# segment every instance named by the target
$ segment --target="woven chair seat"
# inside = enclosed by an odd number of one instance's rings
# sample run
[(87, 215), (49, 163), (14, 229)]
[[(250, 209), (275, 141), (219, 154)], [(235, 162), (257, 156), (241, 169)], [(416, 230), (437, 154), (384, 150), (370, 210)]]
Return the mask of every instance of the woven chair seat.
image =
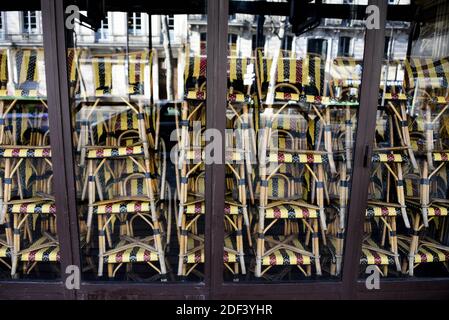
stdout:
[[(187, 205), (184, 209), (185, 214), (205, 214), (205, 204), (204, 200), (199, 202), (195, 202), (197, 203)], [(240, 206), (232, 204), (226, 203), (225, 202), (224, 213), (226, 214), (233, 215), (237, 215), (242, 213), (244, 209)]]
[(276, 139), (270, 139), (270, 149), (272, 149), (272, 150), (276, 148), (281, 149), (293, 149), (294, 147), (293, 142), (291, 139), (280, 136)]
[[(437, 248), (420, 243), (418, 247), (418, 251), (414, 257), (414, 263), (425, 263), (440, 262), (444, 262), (449, 261), (449, 247), (445, 250)], [(409, 255), (410, 245), (409, 241), (402, 239), (398, 239), (398, 246), (401, 251), (407, 256)]]
[(394, 163), (398, 163), (407, 161), (407, 157), (401, 154), (396, 154), (392, 153), (388, 154), (382, 153), (376, 153), (372, 155), (372, 161), (375, 162), (380, 162), (385, 163), (383, 162)]
[(330, 97), (321, 96), (313, 95), (307, 95), (295, 93), (276, 91), (274, 94), (274, 101), (277, 102), (300, 102), (304, 103), (325, 104), (329, 104), (330, 102)]
[(131, 248), (121, 251), (114, 253), (104, 255), (103, 259), (104, 263), (124, 263), (145, 262), (149, 262), (158, 261), (158, 255), (156, 252), (150, 251), (140, 247), (135, 247)]
[(448, 214), (448, 207), (438, 206), (433, 205), (429, 207), (427, 213), (428, 216), (447, 216)]
[[(225, 153), (225, 161), (228, 162), (234, 162), (243, 161), (244, 159), (244, 152), (242, 151), (232, 150), (226, 150)], [(204, 150), (202, 150), (198, 148), (199, 149), (193, 150), (187, 150), (186, 155), (186, 159), (199, 162), (204, 160), (205, 158), (205, 154)]]
[(387, 100), (407, 100), (407, 95), (404, 93), (385, 93), (384, 97), (386, 101)]
[(260, 120), (260, 127), (264, 127), (268, 126), (274, 129), (283, 129), (291, 132), (295, 136), (299, 138), (307, 138), (307, 134), (308, 124), (304, 117), (299, 114), (280, 113), (273, 119), (269, 119), (261, 117)]
[(438, 161), (445, 162), (449, 161), (449, 152), (435, 152), (431, 154), (434, 161)]
[(56, 206), (54, 202), (52, 201), (46, 201), (48, 202), (30, 203), (10, 204), (9, 203), (7, 207), (7, 211), (8, 213), (17, 214), (56, 214)]
[[(202, 246), (196, 250), (195, 250), (187, 254), (184, 258), (184, 262), (189, 264), (200, 263), (204, 263), (205, 259), (204, 249), (203, 242), (199, 240), (191, 239), (193, 238), (188, 238), (187, 243), (187, 252), (192, 251), (195, 247)], [(235, 253), (224, 250), (223, 257), (223, 263), (235, 263), (239, 262), (239, 256)], [(229, 238), (225, 238), (224, 243), (225, 248), (229, 248), (230, 249), (235, 250), (235, 245), (231, 238), (227, 237)]]
[(52, 247), (48, 247), (36, 250), (31, 251), (21, 254), (21, 261), (32, 262), (59, 262), (60, 260), (60, 247), (58, 246), (50, 246)]
[(93, 204), (93, 210), (94, 214), (112, 214), (129, 213), (146, 212), (150, 212), (151, 208), (151, 202), (149, 201), (124, 200), (123, 201), (119, 201), (111, 203), (105, 204)]
[(8, 246), (4, 245), (0, 245), (0, 258), (10, 258), (11, 256), (11, 248)]
[[(281, 248), (268, 255), (262, 257), (262, 265), (267, 266), (292, 265), (310, 265), (314, 260), (314, 258), (306, 255), (301, 254), (285, 248)], [(286, 238), (282, 236), (273, 237), (267, 236), (264, 241), (265, 245), (265, 251), (269, 250), (276, 244), (269, 240), (272, 240), (282, 241)], [(289, 244), (301, 250), (305, 250), (301, 242), (297, 239), (293, 239), (287, 244)]]
[(310, 164), (314, 164), (327, 163), (328, 159), (327, 155), (307, 153), (301, 153), (279, 152), (270, 152), (268, 156), (269, 162), (274, 163), (289, 163), (306, 164), (304, 163)]
[(87, 159), (109, 158), (122, 157), (129, 156), (144, 155), (144, 150), (142, 145), (138, 146), (115, 147), (100, 147), (88, 148), (87, 155)]
[(401, 214), (401, 208), (399, 207), (375, 205), (368, 204), (366, 211), (366, 217), (370, 218), (372, 217), (376, 217), (397, 216)]
[[(251, 97), (245, 94), (239, 93), (228, 93), (227, 96), (227, 101), (230, 102), (244, 103), (248, 103), (251, 101)], [(197, 90), (189, 90), (185, 96), (187, 100), (197, 100), (202, 101), (206, 100), (206, 93), (205, 91)]]
[(21, 146), (15, 147), (17, 146), (2, 146), (0, 149), (0, 157), (5, 158), (51, 158), (51, 147), (40, 148)]
[(319, 217), (319, 210), (310, 208), (302, 207), (297, 205), (289, 204), (284, 204), (275, 206), (265, 209), (265, 217), (275, 219), (305, 219), (310, 218), (314, 219)]
[[(395, 263), (394, 258), (392, 255), (388, 255), (377, 251), (373, 249), (362, 248), (362, 254), (360, 260), (360, 264), (363, 265), (394, 265)], [(368, 239), (368, 243), (371, 247), (375, 247), (381, 249), (372, 239)]]

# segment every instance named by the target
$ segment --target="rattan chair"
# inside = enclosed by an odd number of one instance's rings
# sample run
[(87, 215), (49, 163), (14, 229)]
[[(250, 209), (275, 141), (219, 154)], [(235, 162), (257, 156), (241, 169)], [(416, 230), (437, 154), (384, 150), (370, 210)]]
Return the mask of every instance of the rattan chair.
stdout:
[[(405, 194), (404, 167), (413, 167), (413, 162), (406, 156), (411, 150), (403, 138), (409, 136), (406, 113), (403, 114), (405, 121), (400, 115), (391, 101), (386, 101), (387, 107), (378, 109), (377, 116), (376, 131), (372, 158), (371, 181), (369, 189), (369, 198), (366, 213), (365, 231), (367, 235), (362, 246), (363, 253), (361, 259), (361, 265), (375, 265), (385, 277), (388, 273), (388, 265), (394, 265), (400, 272), (400, 258), (398, 248), (397, 225), (397, 218), (400, 214), (406, 228), (411, 228), (407, 213), (407, 207)], [(372, 236), (372, 225), (377, 225), (380, 235), (377, 239)], [(390, 247), (386, 248), (386, 237)], [(404, 120), (407, 125), (402, 125)]]
[(330, 273), (337, 276), (341, 273), (347, 212), (349, 197), (349, 188), (352, 172), (353, 151), (355, 136), (355, 130), (357, 123), (357, 115), (359, 103), (359, 92), (361, 81), (362, 61), (349, 57), (336, 57), (331, 63), (329, 67), (328, 86), (328, 94), (330, 113), (330, 124), (333, 139), (332, 144), (336, 161), (337, 173), (328, 177), (328, 188), (333, 210), (329, 213), (328, 232), (328, 248), (331, 256), (330, 267)]
[[(153, 231), (153, 244), (152, 255), (156, 256), (159, 263), (157, 270), (163, 280), (167, 275), (163, 239), (167, 235), (161, 224), (161, 215), (159, 211), (157, 175), (157, 160), (155, 148), (154, 132), (151, 128), (151, 106), (145, 86), (147, 73), (151, 74), (152, 54), (145, 51), (126, 54), (94, 55), (82, 62), (85, 68), (90, 67), (93, 73), (94, 83), (90, 86), (82, 86), (78, 110), (81, 127), (79, 132), (78, 147), (81, 167), (85, 170), (84, 174), (83, 197), (88, 199), (87, 227), (87, 242), (90, 242), (93, 216), (97, 215), (100, 246), (98, 275), (102, 276), (104, 263), (107, 259), (109, 276), (114, 276), (120, 265), (113, 271), (114, 258), (108, 259), (103, 255), (106, 251), (105, 236), (111, 246), (110, 235), (109, 220), (99, 213), (106, 208), (125, 208), (123, 213), (151, 215), (150, 224)], [(114, 199), (106, 191), (106, 185), (100, 183), (100, 177), (110, 175), (118, 178), (121, 173), (114, 170), (122, 167), (114, 162), (132, 161), (143, 175), (146, 188), (144, 195), (126, 197), (122, 191), (122, 198)], [(164, 198), (166, 188), (163, 180), (159, 197)], [(124, 88), (113, 88), (114, 83), (122, 83)], [(122, 69), (123, 73), (113, 71)], [(120, 246), (114, 249), (120, 251)], [(114, 216), (118, 212), (111, 212)]]
[(439, 59), (424, 59), (411, 57), (405, 61), (405, 71), (404, 84), (409, 91), (409, 95), (413, 97), (411, 106), (416, 116), (412, 124), (412, 144), (418, 157), (422, 158), (420, 171), (421, 175), (421, 201), (423, 224), (428, 227), (429, 205), (431, 201), (429, 191), (429, 179), (445, 167), (449, 157), (449, 147), (446, 139), (441, 136), (443, 132), (445, 118), (449, 105), (447, 104), (449, 71), (449, 64), (447, 58)]
[[(44, 252), (58, 252), (56, 236), (55, 211), (54, 201), (51, 195), (51, 152), (48, 140), (48, 109), (45, 99), (45, 86), (42, 82), (43, 50), (31, 48), (1, 50), (0, 72), (2, 81), (0, 95), (0, 157), (3, 170), (2, 181), (2, 206), (0, 218), (1, 223), (5, 222), (6, 241), (8, 245), (5, 250), (12, 257), (11, 274), (15, 277), (19, 259), (26, 262), (24, 272), (30, 272), (38, 262), (45, 261), (58, 262), (58, 254), (45, 255)], [(40, 238), (33, 242), (33, 231), (28, 222), (41, 218)], [(28, 248), (22, 249), (22, 235), (27, 241)], [(47, 246), (49, 237), (55, 240), (55, 246)], [(7, 76), (13, 74), (13, 79)]]
[[(410, 173), (405, 176), (406, 196), (413, 229), (410, 235), (398, 235), (398, 241), (399, 249), (405, 256), (403, 262), (402, 269), (403, 273), (407, 273), (412, 277), (414, 274), (414, 269), (420, 265), (426, 263), (444, 263), (448, 271), (449, 251), (449, 247), (444, 244), (444, 235), (446, 228), (446, 218), (448, 214), (449, 206), (447, 198), (447, 167), (445, 170), (441, 170), (434, 176), (429, 178), (429, 190), (423, 190), (419, 174)], [(426, 227), (422, 221), (422, 209), (421, 200), (423, 196), (423, 192), (429, 192), (426, 196), (432, 195), (432, 201), (428, 204), (427, 211), (428, 222), (434, 222), (432, 229), (432, 224)]]
[[(205, 202), (204, 198), (205, 186), (205, 176), (200, 163), (193, 166), (183, 181), (186, 181), (186, 185), (193, 187), (187, 191), (187, 196), (184, 200), (180, 200), (180, 210), (177, 217), (179, 246), (180, 246), (178, 270), (178, 275), (183, 279), (193, 272), (198, 265), (204, 263), (204, 235), (201, 229), (198, 225), (199, 221), (205, 215)], [(233, 198), (231, 193), (226, 196), (224, 213), (225, 219), (224, 253), (223, 262), (226, 268), (233, 276), (236, 281), (240, 274), (246, 274), (246, 268), (244, 256), (243, 232), (242, 234), (243, 225), (244, 211), (245, 207), (242, 203), (246, 193), (245, 186), (243, 158), (244, 154), (242, 150), (238, 160), (233, 161), (241, 164), (236, 165), (229, 159), (226, 164), (233, 176), (229, 190), (237, 190)]]
[[(307, 276), (311, 275), (311, 264), (315, 265), (316, 273), (321, 276), (319, 229), (321, 225), (323, 245), (327, 245), (325, 232), (327, 228), (325, 206), (329, 204), (328, 190), (325, 186), (326, 173), (336, 174), (331, 123), (331, 111), (328, 107), (330, 100), (324, 96), (324, 64), (319, 56), (310, 55), (300, 58), (290, 51), (280, 51), (275, 64), (276, 57), (265, 56), (259, 48), (256, 52), (257, 60), (257, 83), (259, 103), (259, 169), (258, 173), (259, 185), (259, 211), (256, 227), (257, 244), (255, 277), (265, 276), (267, 271), (274, 266), (286, 264), (295, 265)], [(280, 235), (270, 228), (280, 221), (284, 221), (284, 232)], [(302, 236), (298, 223), (302, 223), (306, 231)], [(281, 185), (285, 187), (281, 193), (276, 188)], [(312, 239), (312, 250), (306, 249)], [(279, 255), (279, 259), (269, 258)]]

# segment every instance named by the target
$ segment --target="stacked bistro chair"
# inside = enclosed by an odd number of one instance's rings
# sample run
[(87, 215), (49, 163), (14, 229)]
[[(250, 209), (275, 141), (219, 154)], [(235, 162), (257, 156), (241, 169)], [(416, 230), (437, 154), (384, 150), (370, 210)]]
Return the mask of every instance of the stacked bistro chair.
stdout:
[[(272, 57), (265, 56), (262, 49), (257, 49), (256, 53), (257, 59), (257, 85), (259, 101), (259, 121), (258, 180), (257, 184), (258, 212), (255, 228), (257, 241), (256, 250), (255, 276), (270, 278), (267, 271), (276, 266), (297, 266), (305, 276), (310, 276), (314, 263), (317, 275), (321, 275), (319, 230), (321, 225), (322, 243), (326, 244), (325, 232), (327, 228), (326, 222), (325, 205), (329, 203), (328, 193), (325, 187), (326, 171), (336, 172), (335, 163), (333, 159), (332, 133), (330, 126), (330, 111), (324, 104), (324, 65), (320, 57), (311, 55), (302, 58), (296, 57), (294, 53), (289, 51), (280, 51), (277, 61)], [(278, 228), (282, 220), (284, 228)], [(311, 243), (311, 251), (307, 248)]]
[[(404, 257), (402, 265), (402, 272), (414, 276), (414, 269), (420, 265), (427, 263), (443, 263), (448, 271), (449, 247), (444, 244), (444, 237), (447, 227), (447, 214), (448, 210), (447, 195), (448, 186), (447, 181), (448, 174), (447, 169), (439, 171), (434, 177), (429, 177), (429, 189), (426, 194), (422, 193), (420, 176), (415, 173), (408, 173), (405, 178), (406, 197), (412, 224), (413, 230), (410, 235), (398, 234), (398, 243), (399, 249)], [(429, 226), (427, 229), (421, 219), (422, 211), (422, 198), (430, 195), (434, 196), (428, 208), (428, 218)]]
[[(368, 205), (366, 210), (365, 237), (362, 249), (361, 265), (376, 265), (384, 276), (387, 276), (389, 265), (395, 266), (396, 270), (400, 272), (399, 242), (397, 232), (397, 217), (401, 216), (405, 229), (410, 229), (410, 224), (407, 211), (409, 206), (406, 195), (406, 181), (404, 172), (412, 172), (419, 169), (412, 146), (412, 140), (410, 132), (410, 118), (407, 112), (407, 95), (404, 87), (399, 85), (395, 82), (391, 83), (388, 79), (388, 75), (383, 74), (379, 99), (380, 105), (377, 112), (376, 130), (372, 160), (372, 169)], [(377, 227), (379, 237), (374, 237), (373, 227)], [(400, 62), (392, 61), (393, 66)], [(388, 62), (384, 67), (391, 68)], [(388, 247), (385, 245), (388, 237)]]
[[(129, 271), (133, 263), (142, 263), (154, 269), (162, 280), (166, 280), (167, 268), (165, 257), (165, 250), (167, 234), (165, 226), (170, 219), (164, 199), (168, 187), (165, 183), (165, 158), (161, 158), (155, 150), (154, 131), (151, 130), (151, 112), (148, 111), (150, 99), (144, 89), (144, 82), (152, 80), (145, 77), (151, 74), (152, 52), (144, 51), (123, 54), (101, 55), (93, 55), (84, 61), (92, 70), (94, 80), (93, 88), (82, 87), (79, 115), (81, 125), (78, 138), (78, 147), (84, 180), (82, 198), (88, 200), (87, 224), (87, 241), (90, 242), (93, 224), (93, 216), (97, 216), (98, 242), (99, 253), (98, 276), (102, 276), (105, 263), (108, 267), (108, 277), (114, 278), (119, 268), (125, 264)], [(136, 221), (141, 221), (144, 226), (142, 232), (136, 232)], [(112, 84), (122, 83), (122, 91), (116, 90)], [(117, 232), (116, 223), (121, 224)], [(114, 68), (123, 72), (113, 72)]]
[(51, 151), (49, 143), (48, 118), (48, 107), (45, 100), (45, 91), (42, 85), (43, 49), (24, 48), (22, 49), (10, 49), (9, 55), (2, 55), (0, 67), (0, 74), (4, 75), (8, 57), (12, 58), (11, 65), (14, 70), (8, 74), (17, 74), (13, 79), (2, 78), (11, 86), (2, 88), (0, 102), (0, 155), (2, 170), (2, 203), (0, 223), (4, 223), (7, 241), (2, 243), (8, 249), (2, 249), (2, 257), (9, 254), (11, 258), (11, 275), (16, 278), (19, 261), (23, 263), (23, 270), (25, 274), (29, 274), (37, 264), (46, 262), (59, 263), (59, 243), (57, 239), (56, 224), (56, 210), (52, 190), (52, 174)]
[[(177, 195), (179, 202), (179, 207), (177, 216), (178, 236), (180, 248), (179, 256), (178, 275), (184, 278), (193, 272), (200, 274), (196, 267), (204, 262), (204, 238), (200, 222), (205, 213), (204, 186), (204, 166), (205, 160), (203, 131), (205, 126), (206, 96), (206, 57), (202, 55), (191, 55), (188, 45), (185, 49), (185, 67), (184, 82), (185, 98), (182, 104), (181, 119), (177, 119), (177, 125), (179, 129), (178, 142), (178, 158), (176, 162), (177, 176)], [(250, 165), (249, 158), (251, 154), (249, 149), (250, 139), (249, 130), (251, 125), (249, 120), (250, 88), (243, 85), (243, 79), (247, 66), (251, 63), (251, 59), (231, 57), (228, 59), (230, 67), (228, 98), (228, 107), (233, 119), (229, 123), (230, 128), (238, 128), (242, 129), (237, 138), (231, 137), (226, 140), (226, 150), (225, 159), (227, 175), (226, 183), (228, 192), (226, 196), (225, 213), (224, 264), (237, 281), (239, 274), (246, 274), (242, 229), (244, 223), (249, 233), (249, 218), (247, 202), (248, 193), (246, 188), (251, 186), (246, 177), (249, 175), (245, 163)]]
[(349, 195), (349, 185), (352, 172), (352, 165), (355, 129), (357, 122), (357, 112), (359, 104), (359, 89), (361, 82), (362, 61), (349, 57), (338, 57), (331, 61), (329, 68), (328, 95), (329, 99), (328, 106), (331, 110), (332, 137), (333, 141), (332, 145), (338, 170), (337, 174), (329, 177), (329, 194), (334, 210), (333, 215), (329, 217), (328, 232), (328, 248), (331, 255), (330, 272), (333, 275), (339, 275), (341, 272), (345, 230), (345, 225)]
[(443, 243), (443, 237), (448, 209), (448, 189), (447, 178), (449, 155), (449, 138), (447, 128), (448, 95), (449, 63), (447, 58), (437, 59), (427, 59), (411, 57), (405, 61), (405, 72), (404, 83), (412, 100), (411, 105), (414, 117), (412, 125), (412, 143), (420, 165), (419, 176), (415, 173), (408, 175), (406, 181), (409, 186), (407, 193), (407, 199), (410, 205), (413, 231), (410, 236), (400, 235), (399, 240), (399, 246), (408, 258), (404, 260), (403, 269), (404, 273), (408, 270), (409, 275), (414, 275), (414, 268), (424, 263), (441, 262), (448, 268), (449, 254), (449, 247)]

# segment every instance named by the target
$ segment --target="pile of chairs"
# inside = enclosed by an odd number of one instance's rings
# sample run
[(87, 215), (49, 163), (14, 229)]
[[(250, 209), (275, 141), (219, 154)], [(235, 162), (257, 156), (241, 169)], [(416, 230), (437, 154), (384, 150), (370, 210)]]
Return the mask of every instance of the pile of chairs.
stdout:
[[(446, 59), (424, 59), (411, 57), (402, 62), (392, 62), (396, 67), (400, 65), (405, 69), (403, 84), (389, 84), (387, 79), (383, 79), (381, 86), (382, 94), (380, 95), (372, 163), (373, 163), (365, 228), (366, 235), (362, 247), (361, 265), (375, 265), (383, 276), (387, 276), (390, 265), (396, 273), (402, 272), (413, 276), (415, 267), (425, 263), (442, 262), (448, 271), (449, 246), (445, 236), (447, 229), (447, 200), (448, 194), (447, 173), (447, 138), (446, 125), (448, 102), (447, 98), (449, 67)], [(433, 227), (428, 222), (434, 222)]]
[[(305, 275), (310, 277), (313, 264), (317, 275), (321, 275), (320, 250), (320, 228), (323, 243), (327, 242), (324, 232), (327, 228), (325, 206), (329, 201), (325, 191), (325, 171), (335, 171), (330, 128), (330, 109), (322, 106), (320, 102), (324, 91), (324, 66), (320, 57), (309, 55), (304, 58), (298, 58), (288, 51), (280, 51), (279, 57), (267, 57), (262, 50), (257, 50), (257, 89), (260, 103), (257, 111), (259, 115), (258, 175), (256, 191), (257, 205), (255, 223), (256, 252), (255, 277), (273, 278), (266, 273), (273, 267), (289, 265), (297, 267)], [(286, 273), (281, 271), (280, 277)]]
[[(176, 216), (179, 247), (179, 253), (178, 276), (184, 279), (191, 274), (197, 274), (200, 278), (203, 274), (198, 266), (204, 264), (204, 253), (205, 175), (205, 138), (204, 134), (207, 105), (206, 92), (206, 71), (207, 59), (204, 53), (196, 54), (187, 46), (184, 51), (185, 71), (183, 80), (184, 96), (181, 106), (176, 118), (177, 133), (178, 138), (176, 168), (178, 211)], [(248, 158), (251, 153), (248, 148), (250, 142), (249, 129), (249, 107), (251, 100), (249, 93), (251, 88), (244, 84), (243, 80), (247, 67), (252, 63), (251, 59), (239, 58), (230, 56), (229, 61), (230, 71), (228, 79), (228, 110), (231, 115), (227, 124), (229, 129), (240, 129), (239, 134), (235, 136), (231, 135), (227, 137), (224, 158), (226, 169), (226, 188), (224, 253), (223, 262), (226, 269), (233, 275), (235, 280), (246, 273), (243, 233), (244, 224), (249, 232), (248, 189), (252, 186), (247, 178), (250, 173), (247, 169), (250, 164)]]
[[(327, 65), (321, 56), (310, 54), (298, 58), (294, 52), (282, 50), (270, 55), (257, 48), (254, 57), (237, 57), (231, 49), (228, 57), (226, 129), (224, 163), (226, 193), (224, 219), (225, 230), (223, 263), (226, 271), (236, 279), (251, 272), (257, 278), (280, 280), (286, 277), (321, 275), (325, 272), (338, 276), (341, 272), (349, 199), (362, 63), (352, 58), (337, 57)], [(70, 49), (68, 53), (70, 92), (73, 98), (73, 120), (78, 193), (84, 204), (79, 212), (81, 246), (86, 252), (98, 250), (97, 274), (101, 277), (106, 266), (108, 278), (115, 278), (124, 265), (128, 277), (138, 277), (132, 266), (136, 264), (149, 266), (154, 278), (165, 280), (172, 269), (166, 256), (174, 220), (179, 249), (177, 274), (182, 280), (192, 275), (203, 276), (205, 222), (205, 168), (209, 160), (205, 138), (207, 103), (205, 50), (196, 53), (186, 46), (180, 56), (178, 68), (184, 71), (179, 102), (175, 100), (176, 113), (175, 210), (173, 218), (171, 190), (167, 181), (166, 146), (159, 133), (160, 112), (153, 99), (153, 69), (157, 59), (154, 51), (145, 50), (125, 53), (99, 54), (80, 49)], [(435, 60), (412, 58), (393, 64), (405, 66), (404, 84), (382, 81), (373, 146), (371, 174), (360, 263), (362, 271), (366, 266), (375, 266), (384, 277), (390, 272), (414, 274), (415, 268), (426, 263), (438, 262), (449, 268), (448, 224), (449, 160), (449, 66), (447, 58)], [(0, 187), (1, 213), (0, 260), (16, 278), (20, 264), (25, 275), (44, 262), (56, 267), (60, 256), (56, 225), (56, 209), (52, 192), (52, 168), (48, 121), (48, 108), (39, 70), (43, 70), (43, 50), (34, 48), (0, 49)]]
[[(53, 176), (49, 137), (48, 108), (46, 101), (45, 83), (43, 83), (44, 57), (42, 48), (0, 49), (0, 166), (1, 174), (0, 191), (1, 205), (0, 222), (4, 233), (0, 241), (0, 261), (11, 270), (11, 276), (15, 278), (19, 277), (18, 267), (22, 265), (22, 275), (27, 275), (37, 266), (45, 264), (55, 267), (58, 263), (60, 257), (56, 226), (56, 209), (52, 192), (52, 182)], [(59, 272), (53, 270), (56, 277)]]
[[(80, 210), (80, 221), (85, 227), (86, 250), (98, 249), (98, 276), (102, 276), (105, 264), (109, 278), (114, 278), (122, 266), (126, 266), (127, 277), (139, 276), (132, 272), (133, 264), (144, 264), (156, 272), (154, 277), (166, 280), (169, 267), (165, 258), (165, 251), (170, 238), (171, 206), (169, 200), (170, 190), (166, 181), (165, 144), (156, 136), (158, 112), (152, 103), (150, 85), (155, 52), (144, 50), (128, 53), (106, 54), (93, 54), (88, 52), (74, 51), (74, 58), (77, 70), (91, 70), (93, 77), (93, 84), (82, 72), (71, 76), (76, 103), (73, 109), (77, 127), (75, 137), (79, 175), (78, 190), (82, 190), (81, 199), (87, 202), (87, 210)], [(94, 238), (95, 226), (97, 230)]]
[(449, 243), (447, 237), (448, 194), (449, 188), (447, 181), (449, 170), (448, 164), (449, 158), (449, 145), (448, 116), (449, 101), (448, 97), (449, 63), (447, 58), (433, 59), (412, 58), (405, 61), (405, 69), (404, 86), (409, 90), (408, 94), (412, 98), (409, 124), (412, 148), (418, 162), (418, 170), (410, 170), (406, 176), (406, 199), (408, 203), (411, 225), (410, 235), (406, 234), (398, 236), (398, 242), (399, 248), (404, 254), (403, 266), (402, 271), (412, 276), (416, 267), (428, 263), (442, 263), (449, 272)]

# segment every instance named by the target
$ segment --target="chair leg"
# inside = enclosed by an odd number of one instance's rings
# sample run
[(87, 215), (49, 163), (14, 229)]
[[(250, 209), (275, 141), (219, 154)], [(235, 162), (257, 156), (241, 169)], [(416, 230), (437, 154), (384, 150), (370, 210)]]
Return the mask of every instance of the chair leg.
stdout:
[(114, 264), (110, 263), (108, 263), (108, 277), (109, 279), (113, 279), (114, 277)]
[(13, 240), (12, 255), (11, 260), (12, 258), (12, 265), (11, 274), (13, 277), (16, 273), (17, 266), (18, 262), (18, 253), (20, 250), (20, 236), (19, 221), (19, 217), (16, 213), (13, 216)]
[[(164, 282), (166, 280), (166, 276), (167, 270), (166, 272), (165, 257), (164, 248), (162, 244), (161, 236), (162, 232), (158, 215), (154, 199), (154, 193), (151, 178), (147, 177), (149, 178), (145, 178), (146, 182), (147, 190), (147, 195), (150, 200), (150, 205), (151, 215), (153, 226), (154, 240), (156, 251), (157, 249), (159, 263), (160, 265), (161, 278)], [(151, 168), (149, 158), (145, 158), (145, 171), (148, 175), (152, 172), (150, 168)]]
[(419, 241), (419, 237), (418, 232), (420, 225), (420, 215), (418, 212), (415, 217), (414, 225), (413, 228), (413, 232), (410, 244), (409, 257), (408, 256), (409, 264), (409, 275), (413, 277), (414, 271), (415, 256), (418, 250)]
[(337, 232), (337, 241), (336, 260), (336, 275), (339, 275), (341, 271), (342, 261), (343, 250), (344, 244), (344, 233), (342, 229), (341, 231)]
[(246, 274), (246, 269), (244, 256), (243, 241), (242, 229), (243, 225), (242, 218), (240, 215), (238, 218), (237, 224), (238, 230), (236, 230), (236, 240), (238, 248), (240, 265), (241, 265), (241, 270), (242, 274)]
[(407, 215), (406, 208), (405, 200), (404, 185), (403, 175), (402, 168), (402, 164), (398, 162), (397, 167), (397, 175), (398, 179), (397, 184), (397, 195), (398, 201), (401, 206), (401, 212), (404, 223), (406, 227), (406, 228), (410, 228), (410, 223)]
[(257, 236), (256, 258), (255, 275), (257, 277), (261, 277), (262, 269), (262, 257), (265, 250), (264, 247), (264, 221), (265, 211), (262, 207), (259, 210), (259, 216), (258, 227), (256, 236)]
[(407, 257), (407, 259), (403, 259), (401, 272), (403, 273), (401, 274), (405, 274), (407, 273), (408, 259)]
[(394, 258), (396, 266), (396, 270), (399, 271), (401, 270), (401, 265), (399, 259), (398, 248), (397, 243), (396, 224), (396, 219), (395, 217), (391, 217), (391, 221), (390, 223), (391, 227), (390, 242), (391, 251), (395, 254)]
[(94, 160), (90, 159), (88, 161), (88, 206), (87, 227), (87, 231), (86, 242), (89, 243), (90, 241), (92, 225), (93, 211), (93, 204), (95, 200), (95, 186), (94, 167), (93, 169), (94, 164)]
[(181, 217), (180, 237), (179, 251), (178, 272), (178, 276), (185, 276), (185, 265), (184, 261), (186, 252), (185, 248), (187, 247), (187, 230), (185, 229), (186, 225), (185, 217), (183, 214)]
[(428, 227), (428, 209), (430, 192), (429, 187), (430, 189), (430, 182), (428, 177), (429, 171), (429, 166), (427, 161), (423, 161), (422, 176), (420, 187), (421, 198), (421, 202), (423, 221), (425, 227)]
[(105, 238), (105, 233), (103, 229), (103, 217), (100, 215), (98, 215), (98, 240), (99, 252), (98, 273), (99, 278), (103, 275), (104, 261), (103, 262), (104, 257), (103, 255), (106, 250), (105, 243), (106, 243)]
[(319, 233), (318, 220), (314, 219), (312, 223), (313, 225), (312, 242), (313, 252), (315, 259), (315, 263), (316, 271), (317, 275), (322, 275), (321, 268), (320, 260), (319, 243), (319, 238), (318, 231)]

